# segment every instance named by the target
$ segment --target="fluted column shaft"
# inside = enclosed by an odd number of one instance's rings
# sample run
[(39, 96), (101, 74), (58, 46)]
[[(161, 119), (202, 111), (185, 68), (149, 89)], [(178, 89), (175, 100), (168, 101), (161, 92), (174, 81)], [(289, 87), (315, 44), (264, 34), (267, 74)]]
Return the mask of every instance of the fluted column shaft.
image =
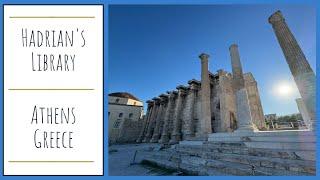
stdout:
[(169, 140), (169, 128), (170, 122), (169, 124), (170, 116), (170, 110), (173, 108), (175, 96), (176, 96), (173, 91), (171, 93), (170, 91), (168, 102), (167, 108), (165, 112), (164, 119), (164, 124), (163, 131), (161, 136), (161, 140), (160, 138), (159, 143), (167, 143)]
[(164, 99), (162, 98), (161, 97), (160, 108), (159, 106), (159, 111), (156, 118), (156, 123), (152, 137), (153, 138), (149, 141), (153, 143), (158, 142), (160, 135), (160, 127), (162, 122), (162, 118), (165, 107), (165, 103), (166, 103)]
[(301, 96), (308, 111), (312, 124), (310, 128), (315, 130), (316, 120), (316, 76), (306, 58), (299, 45), (286, 23), (280, 11), (278, 11), (269, 17), (269, 22), (272, 26), (282, 50), (290, 69), (299, 90)]
[(151, 115), (148, 126), (147, 131), (147, 132), (143, 141), (144, 142), (149, 142), (152, 136), (152, 130), (154, 125), (155, 119), (157, 115), (159, 108), (159, 104), (157, 100), (155, 100), (153, 105), (153, 109), (151, 113)]
[(199, 57), (201, 60), (201, 108), (200, 124), (199, 122), (200, 127), (200, 131), (201, 132), (197, 133), (197, 136), (206, 138), (208, 134), (212, 132), (211, 121), (211, 116), (210, 97), (210, 85), (208, 67), (208, 61), (209, 55), (205, 54), (201, 54)]
[(190, 88), (188, 98), (189, 102), (188, 100), (190, 110), (189, 110), (185, 125), (186, 127), (186, 134), (185, 132), (186, 139), (190, 138), (194, 136), (194, 114), (195, 98), (195, 94), (197, 90), (197, 85), (195, 84), (190, 84)]
[(180, 116), (181, 114), (182, 104), (184, 93), (185, 93), (183, 89), (179, 89), (178, 93), (177, 102), (176, 104), (174, 113), (173, 118), (173, 131), (171, 137), (170, 143), (172, 144), (176, 143), (181, 140), (181, 121)]
[(153, 108), (153, 104), (150, 103), (152, 102), (148, 103), (148, 107), (147, 112), (145, 116), (145, 120), (143, 124), (143, 126), (140, 133), (139, 137), (136, 142), (140, 143), (141, 142), (143, 141), (148, 125), (150, 120), (151, 112)]

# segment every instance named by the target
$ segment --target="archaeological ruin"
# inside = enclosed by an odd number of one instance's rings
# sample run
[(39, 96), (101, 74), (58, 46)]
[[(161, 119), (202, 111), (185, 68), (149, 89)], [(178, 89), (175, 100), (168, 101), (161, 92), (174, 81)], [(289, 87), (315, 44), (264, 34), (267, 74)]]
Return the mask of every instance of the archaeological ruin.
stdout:
[(180, 85), (174, 90), (169, 91), (147, 101), (148, 107), (143, 126), (137, 142), (142, 143), (158, 143), (163, 145), (158, 151), (145, 152), (144, 162), (150, 163), (170, 169), (174, 169), (195, 175), (214, 175), (218, 174), (235, 175), (315, 175), (316, 171), (316, 114), (316, 76), (279, 10), (269, 17), (268, 22), (271, 24), (302, 98), (297, 101), (300, 110), (308, 129), (300, 130), (266, 131), (263, 110), (260, 100), (257, 84), (251, 72), (243, 73), (238, 47), (235, 43), (229, 47), (231, 60), (232, 74), (220, 69), (216, 74), (208, 71), (209, 55), (204, 53), (199, 56), (201, 65), (201, 81), (193, 79), (189, 81), (187, 85)]

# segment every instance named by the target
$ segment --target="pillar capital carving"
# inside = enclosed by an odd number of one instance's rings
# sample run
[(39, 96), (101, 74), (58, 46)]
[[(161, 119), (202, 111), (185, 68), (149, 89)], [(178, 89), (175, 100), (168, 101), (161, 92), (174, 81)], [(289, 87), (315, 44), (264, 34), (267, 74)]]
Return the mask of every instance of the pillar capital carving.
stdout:
[(151, 105), (155, 102), (152, 100), (148, 100), (145, 102), (149, 105)]
[(159, 104), (160, 102), (160, 98), (156, 97), (152, 99), (154, 102), (154, 104)]
[(178, 91), (178, 95), (181, 96), (185, 95), (188, 88), (182, 85), (177, 86), (176, 88)]
[(160, 97), (160, 103), (163, 104), (167, 103), (168, 99), (168, 95), (164, 94), (162, 94), (158, 97)]
[(269, 23), (273, 25), (274, 24), (278, 22), (284, 22), (285, 20), (283, 16), (282, 15), (281, 11), (277, 10), (279, 11), (277, 11), (269, 17), (268, 22), (269, 20)]
[(210, 56), (208, 54), (202, 53), (199, 55), (199, 57), (201, 60), (202, 61), (208, 61)]
[(189, 85), (193, 84), (200, 85), (201, 83), (201, 82), (195, 79), (191, 79), (193, 80), (189, 80), (188, 83)]
[(175, 98), (177, 94), (178, 93), (174, 93), (174, 91), (168, 91), (168, 99), (169, 101), (173, 101)]
[(146, 102), (148, 106), (148, 108), (154, 105), (154, 101), (152, 100), (147, 100)]
[(195, 91), (199, 89), (201, 84), (199, 81), (193, 79), (193, 80), (188, 81), (189, 86), (191, 91)]
[(231, 44), (229, 48), (230, 51), (232, 48), (238, 48), (238, 45), (236, 44)]

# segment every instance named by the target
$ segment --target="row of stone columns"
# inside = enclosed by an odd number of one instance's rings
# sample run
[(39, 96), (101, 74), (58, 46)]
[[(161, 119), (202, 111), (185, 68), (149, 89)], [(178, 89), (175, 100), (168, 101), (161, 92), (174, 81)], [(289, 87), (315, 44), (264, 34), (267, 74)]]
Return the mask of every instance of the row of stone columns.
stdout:
[[(137, 142), (166, 143), (175, 144), (182, 140), (183, 136), (187, 138), (191, 138), (195, 135), (194, 120), (194, 111), (196, 100), (196, 94), (200, 86), (200, 82), (196, 80), (190, 80), (188, 83), (189, 87), (182, 86), (178, 86), (176, 91), (170, 91), (166, 94), (162, 94), (158, 97), (148, 101), (147, 100), (148, 106), (144, 124)], [(188, 106), (189, 111), (188, 111), (185, 119), (182, 119), (184, 106)], [(182, 132), (182, 121), (184, 121), (185, 127), (185, 132)]]

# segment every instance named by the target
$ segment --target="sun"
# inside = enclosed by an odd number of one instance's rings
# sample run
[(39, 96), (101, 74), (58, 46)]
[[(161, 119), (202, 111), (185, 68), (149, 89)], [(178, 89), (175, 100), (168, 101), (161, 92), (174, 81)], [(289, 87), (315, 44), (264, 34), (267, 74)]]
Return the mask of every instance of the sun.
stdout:
[(294, 91), (294, 86), (290, 83), (286, 82), (282, 82), (277, 84), (274, 86), (274, 94), (279, 97), (291, 97), (293, 95)]
[(288, 84), (281, 84), (280, 86), (279, 84), (277, 90), (279, 95), (283, 96), (287, 96), (291, 94), (293, 89), (292, 90), (292, 86), (291, 88)]

